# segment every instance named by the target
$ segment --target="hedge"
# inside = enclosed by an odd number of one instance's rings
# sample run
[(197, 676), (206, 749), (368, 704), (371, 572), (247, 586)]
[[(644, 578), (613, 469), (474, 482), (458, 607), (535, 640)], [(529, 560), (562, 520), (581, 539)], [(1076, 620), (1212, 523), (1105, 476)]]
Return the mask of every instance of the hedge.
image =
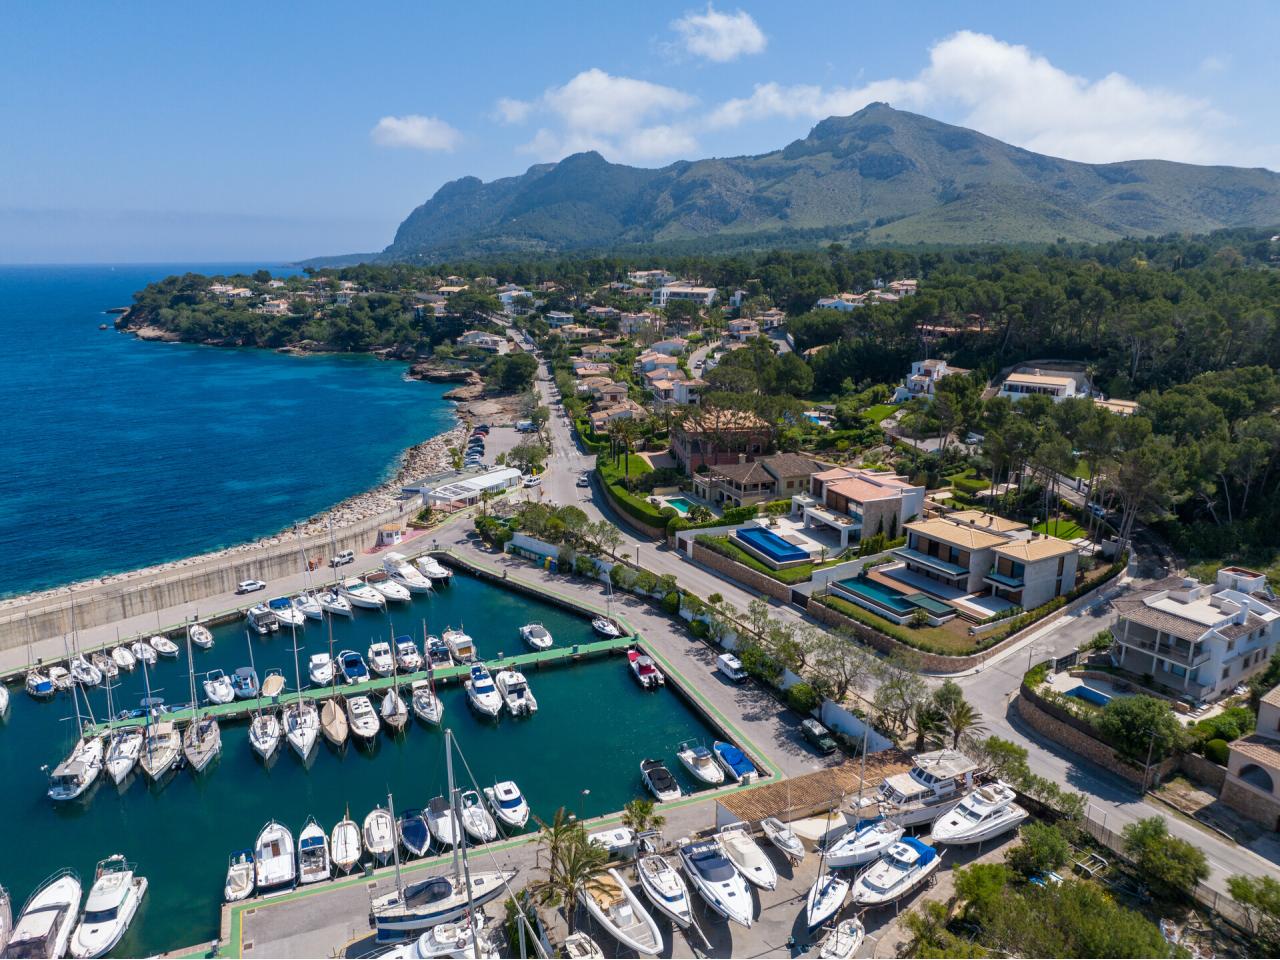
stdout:
[(748, 506), (734, 507), (724, 511), (722, 515), (703, 522), (695, 523), (678, 514), (667, 523), (667, 533), (673, 535), (676, 531), (742, 524), (758, 515), (756, 505)]

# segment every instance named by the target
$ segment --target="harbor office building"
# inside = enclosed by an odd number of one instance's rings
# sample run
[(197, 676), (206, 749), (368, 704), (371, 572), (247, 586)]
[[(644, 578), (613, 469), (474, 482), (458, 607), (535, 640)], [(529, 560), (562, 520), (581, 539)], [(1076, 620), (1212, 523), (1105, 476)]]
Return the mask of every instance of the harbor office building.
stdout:
[(452, 471), (436, 475), (402, 488), (405, 493), (421, 495), (424, 506), (438, 509), (455, 510), (478, 503), (486, 492), (495, 494), (520, 485), (522, 475), (519, 469), (510, 467), (481, 472)]

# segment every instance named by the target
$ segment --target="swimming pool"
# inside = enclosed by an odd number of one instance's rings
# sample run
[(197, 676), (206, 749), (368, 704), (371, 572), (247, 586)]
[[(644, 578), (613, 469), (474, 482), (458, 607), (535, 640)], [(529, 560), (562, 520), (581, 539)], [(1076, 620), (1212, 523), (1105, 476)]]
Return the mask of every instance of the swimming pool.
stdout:
[(677, 510), (683, 517), (694, 505), (691, 501), (683, 497), (669, 497), (665, 499), (665, 504), (670, 506)]
[(1112, 697), (1084, 685), (1078, 685), (1067, 691), (1066, 695), (1075, 697), (1093, 705), (1099, 707), (1105, 707), (1110, 701)]
[(863, 576), (838, 580), (831, 585), (835, 590), (854, 602), (899, 623), (904, 623), (919, 609), (925, 610), (936, 624), (950, 619), (956, 615), (955, 609), (923, 593), (908, 594), (887, 585)]
[(849, 578), (838, 581), (834, 585), (844, 591), (855, 595), (900, 614), (909, 614), (915, 609), (915, 605), (907, 600), (905, 594), (872, 580), (860, 578)]
[(809, 560), (810, 555), (808, 551), (789, 542), (768, 530), (758, 527), (744, 527), (735, 532), (734, 537), (751, 552), (762, 554), (765, 559), (779, 565), (784, 564), (793, 564)]

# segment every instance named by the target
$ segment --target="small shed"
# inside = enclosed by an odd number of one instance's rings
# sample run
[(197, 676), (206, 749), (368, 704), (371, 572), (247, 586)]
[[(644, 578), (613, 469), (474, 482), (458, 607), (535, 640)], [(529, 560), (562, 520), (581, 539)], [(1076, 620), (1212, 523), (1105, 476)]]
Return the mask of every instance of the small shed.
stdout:
[(397, 524), (385, 524), (379, 527), (377, 538), (377, 546), (381, 547), (398, 545), (403, 541), (403, 529)]

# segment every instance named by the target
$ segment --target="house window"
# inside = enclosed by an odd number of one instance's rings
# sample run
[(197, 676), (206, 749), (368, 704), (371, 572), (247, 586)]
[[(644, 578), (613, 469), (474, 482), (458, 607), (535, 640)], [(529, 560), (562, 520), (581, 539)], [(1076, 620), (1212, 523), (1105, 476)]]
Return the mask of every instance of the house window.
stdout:
[(1186, 677), (1187, 671), (1185, 667), (1175, 664), (1170, 664), (1169, 671), (1173, 676), (1180, 677)]
[(1223, 668), (1221, 676), (1222, 681), (1228, 678), (1230, 671), (1230, 666)]

